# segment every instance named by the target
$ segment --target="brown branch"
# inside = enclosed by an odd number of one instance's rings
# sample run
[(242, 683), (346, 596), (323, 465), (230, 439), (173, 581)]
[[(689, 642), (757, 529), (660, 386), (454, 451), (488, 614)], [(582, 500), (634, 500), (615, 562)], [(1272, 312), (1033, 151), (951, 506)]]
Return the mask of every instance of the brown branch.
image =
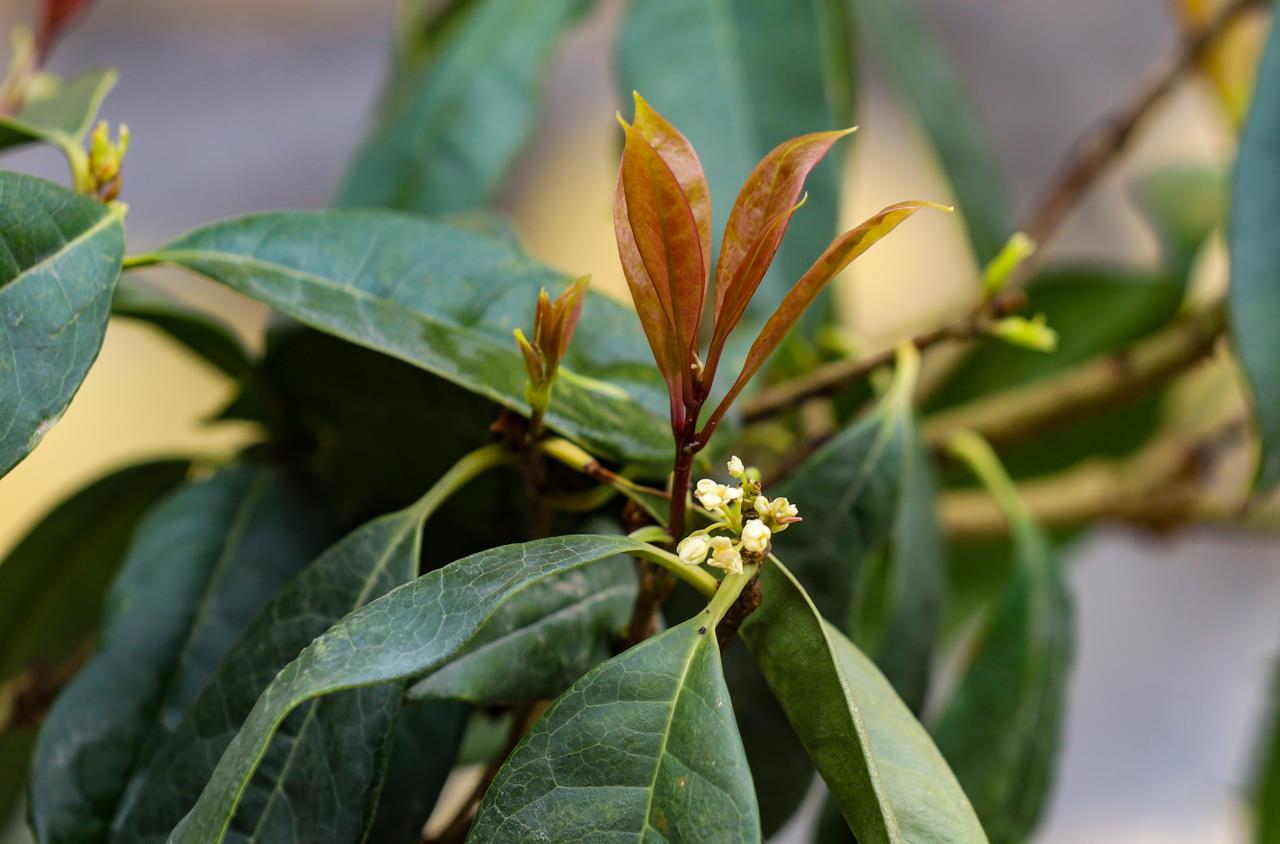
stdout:
[[(1124, 104), (1092, 125), (1076, 142), (1022, 228), (1033, 240), (1042, 245), (1059, 229), (1064, 219), (1103, 172), (1115, 161), (1131, 139), (1135, 131), (1188, 73), (1193, 70), (1216, 40), (1243, 13), (1264, 5), (1269, 0), (1234, 0), (1219, 11), (1216, 16), (1201, 27), (1184, 30), (1174, 51), (1155, 68)], [(1021, 277), (1026, 278), (1024, 265)]]
[[(1056, 474), (1018, 484), (1018, 495), (1036, 520), (1043, 527), (1068, 527), (1102, 519), (1133, 524), (1147, 529), (1166, 531), (1197, 519), (1203, 508), (1220, 516), (1223, 508), (1206, 502), (1205, 483), (1226, 448), (1240, 441), (1248, 427), (1238, 419), (1197, 438), (1175, 433), (1156, 440), (1133, 457), (1114, 461), (1093, 460)], [(940, 514), (947, 534), (956, 539), (982, 539), (1003, 537), (1009, 532), (1003, 512), (984, 489), (968, 489), (947, 492), (941, 499)]]
[[(1234, 0), (1201, 28), (1184, 33), (1172, 54), (1162, 61), (1123, 105), (1089, 126), (1075, 143), (1020, 228), (1042, 247), (1057, 231), (1066, 217), (1103, 173), (1119, 158), (1135, 132), (1193, 68), (1218, 37), (1243, 13), (1266, 4), (1269, 0)], [(821, 366), (806, 375), (760, 391), (743, 405), (743, 417), (748, 423), (792, 409), (806, 398), (833, 393), (893, 360), (893, 350), (887, 350), (867, 358), (838, 361)], [(985, 311), (988, 317), (1019, 310), (1025, 302), (1010, 310), (1009, 296), (1022, 288), (1038, 266), (1042, 248), (1017, 268), (1007, 284), (1007, 294), (969, 311), (953, 323), (917, 336), (911, 340), (920, 350), (948, 341), (974, 339), (974, 319)]]
[(1165, 329), (1126, 348), (1099, 357), (1064, 372), (1029, 384), (980, 398), (927, 418), (922, 431), (927, 443), (937, 448), (959, 430), (973, 430), (994, 446), (1008, 446), (1102, 410), (1124, 404), (1179, 375), (1211, 353), (1226, 328), (1225, 307), (1220, 303), (1204, 310), (1192, 312)]
[[(743, 403), (742, 413), (744, 421), (752, 422), (798, 407), (805, 399), (832, 393), (867, 376), (882, 367), (893, 363), (897, 348), (889, 348), (863, 358), (841, 360), (823, 365), (804, 375), (759, 391)], [(970, 310), (961, 320), (926, 331), (911, 338), (910, 342), (920, 351), (947, 341), (973, 339), (985, 335), (991, 322), (1020, 310), (1027, 304), (1025, 296), (1017, 292), (1009, 292)]]

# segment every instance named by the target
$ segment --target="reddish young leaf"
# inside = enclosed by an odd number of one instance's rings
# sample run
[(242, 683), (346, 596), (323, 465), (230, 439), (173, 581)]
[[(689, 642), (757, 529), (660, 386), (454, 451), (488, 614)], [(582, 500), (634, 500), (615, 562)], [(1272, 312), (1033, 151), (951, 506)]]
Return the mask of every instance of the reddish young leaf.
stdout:
[(684, 425), (682, 390), (684, 363), (678, 352), (674, 327), (659, 297), (657, 289), (646, 268), (632, 233), (622, 175), (620, 168), (614, 199), (614, 226), (620, 259), (635, 307), (658, 368), (666, 383), (670, 394), (672, 423), (677, 430)]
[(837, 140), (854, 132), (850, 129), (810, 134), (788, 140), (777, 146), (760, 161), (742, 187), (726, 225), (716, 272), (715, 307), (717, 327), (724, 321), (726, 335), (741, 316), (768, 269), (786, 231), (790, 215), (795, 208), (807, 176)]
[(93, 0), (43, 0), (41, 12), (41, 18), (37, 38), (37, 51), (41, 64), (50, 50), (67, 26), (91, 4)]
[[(702, 166), (694, 148), (684, 135), (643, 99), (638, 92), (633, 92), (635, 111), (633, 126), (665, 162), (676, 178), (688, 202), (698, 230), (700, 244), (705, 266), (711, 255), (712, 206), (708, 183)], [(709, 267), (704, 267), (704, 273), (709, 271)]]
[(643, 264), (674, 329), (685, 398), (692, 397), (693, 376), (687, 364), (692, 361), (705, 293), (707, 275), (697, 225), (691, 208), (674, 173), (664, 160), (634, 127), (624, 124), (626, 139), (622, 158), (621, 177), (630, 229)]
[(925, 201), (909, 201), (889, 206), (855, 228), (837, 237), (822, 255), (790, 290), (752, 344), (743, 368), (734, 384), (710, 418), (704, 429), (704, 436), (708, 437), (739, 393), (764, 364), (805, 310), (824, 287), (856, 258), (918, 210), (926, 207), (950, 211), (948, 207)]

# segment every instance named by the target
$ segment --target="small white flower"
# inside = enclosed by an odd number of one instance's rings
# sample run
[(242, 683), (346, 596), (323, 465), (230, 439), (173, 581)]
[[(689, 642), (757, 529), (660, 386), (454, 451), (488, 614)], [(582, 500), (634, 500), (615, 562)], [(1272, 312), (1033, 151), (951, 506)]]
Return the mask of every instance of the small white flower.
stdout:
[(732, 539), (722, 536), (711, 537), (710, 543), (712, 554), (709, 564), (714, 567), (723, 569), (731, 573), (739, 574), (743, 572), (742, 560), (739, 551), (733, 547)]
[(759, 519), (752, 519), (745, 524), (742, 531), (742, 545), (745, 550), (758, 554), (765, 552), (768, 547), (771, 536), (771, 530)]
[(715, 510), (726, 502), (728, 491), (726, 487), (710, 479), (702, 479), (697, 484), (694, 494), (703, 507), (709, 510)]
[(779, 497), (772, 502), (769, 513), (770, 518), (777, 531), (785, 530), (789, 524), (798, 521), (798, 508), (785, 497)]
[(739, 487), (724, 487), (724, 500), (727, 503), (743, 498), (743, 490)]
[(730, 476), (739, 479), (745, 478), (745, 466), (739, 457), (735, 455), (728, 460), (727, 466)]
[(710, 550), (710, 545), (705, 537), (700, 535), (693, 535), (682, 540), (677, 547), (677, 554), (683, 563), (693, 566), (702, 564)]
[(753, 503), (753, 508), (759, 517), (763, 519), (769, 517), (771, 513), (771, 502), (763, 495), (757, 495)]

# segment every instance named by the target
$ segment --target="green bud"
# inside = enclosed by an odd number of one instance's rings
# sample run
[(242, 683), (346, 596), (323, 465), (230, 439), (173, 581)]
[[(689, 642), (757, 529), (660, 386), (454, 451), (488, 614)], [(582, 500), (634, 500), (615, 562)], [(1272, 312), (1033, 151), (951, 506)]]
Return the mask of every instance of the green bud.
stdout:
[(1030, 320), (1015, 316), (1007, 317), (997, 321), (990, 331), (991, 335), (999, 338), (1012, 345), (1043, 352), (1051, 352), (1056, 349), (1058, 337), (1056, 332), (1047, 325), (1044, 314), (1040, 314)]
[(1037, 244), (1022, 232), (1015, 232), (1003, 248), (985, 267), (983, 273), (983, 297), (988, 300), (998, 294), (1004, 287), (1015, 270), (1036, 251)]

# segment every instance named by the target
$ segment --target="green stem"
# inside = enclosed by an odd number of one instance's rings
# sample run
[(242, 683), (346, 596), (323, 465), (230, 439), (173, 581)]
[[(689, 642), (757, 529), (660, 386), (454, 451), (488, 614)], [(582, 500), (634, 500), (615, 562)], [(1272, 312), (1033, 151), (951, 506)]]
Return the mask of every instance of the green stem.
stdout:
[(1015, 486), (1003, 467), (999, 459), (986, 440), (971, 431), (956, 432), (947, 442), (947, 451), (967, 465), (987, 489), (1011, 523), (1031, 519), (1029, 511), (1019, 495)]
[(162, 263), (162, 259), (154, 253), (145, 253), (141, 254), (124, 256), (122, 264), (122, 269), (133, 269), (150, 266)]
[(740, 573), (731, 573), (725, 577), (704, 611), (710, 618), (710, 627), (717, 625), (737, 600), (744, 589), (756, 575), (759, 567), (759, 563), (752, 563), (744, 566), (744, 571)]
[(709, 598), (717, 594), (722, 582), (702, 567), (689, 565), (680, 560), (676, 555), (656, 546), (649, 545), (642, 549), (635, 550), (634, 555), (663, 567), (690, 585), (705, 597)]
[(421, 517), (424, 521), (456, 492), (474, 478), (490, 469), (515, 463), (516, 455), (500, 444), (495, 443), (478, 448), (460, 459), (419, 499), (415, 506), (420, 509)]

